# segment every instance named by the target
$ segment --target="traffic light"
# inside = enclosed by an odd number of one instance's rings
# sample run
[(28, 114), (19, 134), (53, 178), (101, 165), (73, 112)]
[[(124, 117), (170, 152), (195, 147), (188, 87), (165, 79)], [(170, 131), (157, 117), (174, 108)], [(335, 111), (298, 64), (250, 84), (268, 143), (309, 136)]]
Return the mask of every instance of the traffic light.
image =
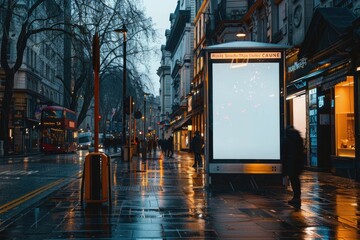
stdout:
[(129, 115), (130, 113), (130, 108), (132, 113), (133, 111), (133, 106), (131, 106), (132, 104), (132, 98), (133, 97), (129, 96), (125, 98), (124, 103), (124, 107), (125, 113)]
[(130, 102), (129, 97), (125, 97), (124, 102), (124, 109), (125, 113), (129, 115), (130, 113)]

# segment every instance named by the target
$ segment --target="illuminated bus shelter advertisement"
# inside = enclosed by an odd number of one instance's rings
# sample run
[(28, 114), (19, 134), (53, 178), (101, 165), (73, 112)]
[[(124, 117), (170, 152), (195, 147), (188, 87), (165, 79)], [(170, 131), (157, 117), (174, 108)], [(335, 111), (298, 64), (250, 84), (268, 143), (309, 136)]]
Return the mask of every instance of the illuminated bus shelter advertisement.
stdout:
[(209, 137), (209, 155), (210, 173), (218, 172), (271, 173), (281, 173), (280, 154), (281, 133), (283, 128), (282, 105), (283, 98), (280, 91), (283, 85), (283, 60), (281, 51), (269, 52), (209, 53), (209, 59)]
[(253, 160), (262, 159), (280, 159), (280, 128), (279, 83), (278, 79), (279, 73), (279, 63), (251, 63), (241, 66), (237, 66), (230, 63), (213, 63), (213, 110), (212, 114), (213, 124), (213, 159), (249, 159)]

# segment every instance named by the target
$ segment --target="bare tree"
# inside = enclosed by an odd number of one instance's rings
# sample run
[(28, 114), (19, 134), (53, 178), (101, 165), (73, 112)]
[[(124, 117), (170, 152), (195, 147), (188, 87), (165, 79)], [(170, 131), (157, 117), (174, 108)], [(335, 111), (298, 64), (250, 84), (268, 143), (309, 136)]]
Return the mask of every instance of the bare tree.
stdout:
[[(127, 92), (135, 97), (142, 96), (144, 91), (151, 87), (147, 72), (149, 68), (149, 55), (156, 53), (149, 43), (153, 42), (157, 35), (152, 24), (152, 20), (144, 15), (144, 10), (139, 7), (137, 0), (118, 1), (111, 6), (108, 1), (75, 0), (74, 11), (73, 20), (80, 25), (81, 32), (73, 35), (77, 37), (74, 42), (82, 43), (77, 45), (79, 46), (77, 57), (82, 56), (82, 71), (76, 68), (73, 76), (77, 76), (72, 91), (72, 99), (71, 104), (72, 108), (78, 105), (77, 99), (82, 98), (84, 99), (79, 115), (78, 120), (79, 125), (83, 121), (90, 106), (93, 94), (93, 87), (92, 76), (84, 65), (88, 66), (88, 60), (91, 56), (91, 40), (96, 31), (99, 33), (101, 49), (100, 74), (100, 79), (102, 88), (109, 86), (115, 95), (110, 97), (111, 107), (106, 105), (106, 96), (102, 96), (100, 113), (105, 116), (110, 114), (113, 108), (122, 111), (122, 89), (123, 55), (123, 36), (115, 33), (114, 29), (118, 28), (124, 24), (128, 28), (127, 37), (127, 75), (128, 77)], [(117, 84), (113, 85), (113, 79), (116, 79)], [(105, 94), (111, 94), (107, 90)], [(108, 77), (111, 72), (111, 78)]]
[[(148, 78), (146, 79), (147, 74), (142, 74), (141, 67), (148, 69), (148, 56), (155, 53), (148, 43), (153, 41), (156, 37), (156, 33), (153, 28), (151, 19), (146, 17), (137, 0), (123, 0), (112, 3), (106, 0), (72, 0), (72, 19), (70, 28), (64, 21), (63, 0), (36, 0), (32, 1), (0, 0), (0, 5), (2, 29), (0, 61), (2, 70), (5, 76), (5, 87), (1, 104), (0, 139), (4, 141), (4, 150), (7, 155), (9, 148), (9, 134), (8, 129), (13, 100), (15, 75), (23, 64), (24, 54), (29, 41), (36, 39), (37, 35), (45, 33), (58, 33), (52, 36), (64, 37), (64, 33), (72, 36), (72, 47), (76, 55), (72, 56), (80, 61), (73, 65), (72, 87), (64, 90), (71, 94), (70, 108), (76, 110), (80, 96), (84, 99), (78, 119), (79, 125), (85, 117), (93, 97), (93, 77), (91, 69), (91, 40), (96, 31), (100, 34), (101, 56), (100, 77), (101, 81), (106, 72), (115, 68), (123, 68), (122, 36), (114, 33), (114, 29), (124, 24), (128, 27), (127, 56), (129, 79), (129, 86), (134, 86), (138, 93), (150, 87)], [(8, 54), (12, 40), (16, 43), (16, 52), (15, 59), (9, 59)], [(117, 105), (121, 108), (122, 96), (119, 95)], [(18, 32), (15, 37), (9, 35), (13, 32)], [(61, 76), (57, 76), (60, 80), (64, 81)], [(121, 87), (119, 87), (119, 93), (121, 92)]]

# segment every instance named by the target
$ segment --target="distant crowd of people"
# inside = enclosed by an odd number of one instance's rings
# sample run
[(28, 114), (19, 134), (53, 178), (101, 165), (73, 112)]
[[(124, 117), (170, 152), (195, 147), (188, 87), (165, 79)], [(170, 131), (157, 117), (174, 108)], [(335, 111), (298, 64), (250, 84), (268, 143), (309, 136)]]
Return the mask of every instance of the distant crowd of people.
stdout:
[(115, 149), (114, 150), (114, 152), (117, 152), (117, 149), (121, 147), (122, 145), (122, 141), (121, 137), (116, 137), (114, 138), (104, 138), (103, 141), (103, 147), (107, 150), (111, 148)]
[(173, 136), (171, 136), (167, 139), (160, 139), (158, 142), (160, 148), (162, 152), (165, 156), (165, 157), (172, 158), (173, 158), (174, 150), (174, 143)]
[(137, 153), (141, 153), (145, 150), (147, 154), (155, 154), (156, 150), (159, 149), (163, 152), (166, 157), (171, 158), (173, 157), (174, 151), (174, 147), (173, 138), (172, 136), (167, 139), (160, 139), (151, 137), (147, 139), (145, 144), (143, 140), (140, 141), (136, 136), (135, 142), (137, 150)]
[[(152, 138), (148, 139), (146, 145), (147, 153), (150, 154), (160, 148), (165, 157), (169, 158), (173, 158), (174, 150), (174, 141), (173, 136), (168, 137), (170, 138), (164, 139), (156, 139)], [(204, 147), (204, 143), (199, 131), (195, 131), (195, 135), (190, 144), (190, 151), (194, 153), (194, 162), (193, 167), (196, 168), (200, 168), (203, 166), (203, 162), (201, 154), (203, 154)]]

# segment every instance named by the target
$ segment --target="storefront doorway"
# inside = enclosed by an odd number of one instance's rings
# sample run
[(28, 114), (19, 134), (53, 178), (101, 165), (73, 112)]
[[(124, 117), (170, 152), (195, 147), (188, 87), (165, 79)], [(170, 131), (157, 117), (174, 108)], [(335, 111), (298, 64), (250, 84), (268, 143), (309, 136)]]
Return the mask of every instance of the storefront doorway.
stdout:
[(354, 82), (353, 77), (348, 76), (346, 81), (340, 83), (335, 86), (335, 150), (335, 155), (338, 157), (355, 157), (355, 131), (354, 108)]

